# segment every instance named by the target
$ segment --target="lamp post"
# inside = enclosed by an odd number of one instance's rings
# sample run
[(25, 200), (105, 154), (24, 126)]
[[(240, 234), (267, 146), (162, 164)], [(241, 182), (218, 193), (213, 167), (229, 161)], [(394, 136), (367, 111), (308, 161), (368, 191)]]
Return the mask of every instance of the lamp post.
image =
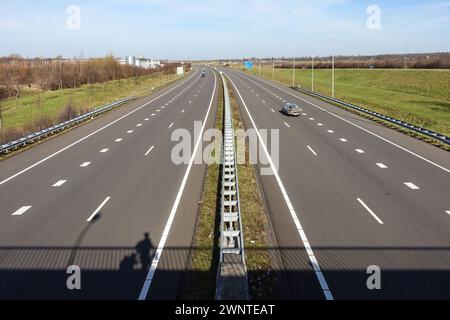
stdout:
[(332, 98), (334, 98), (335, 94), (335, 65), (334, 48), (334, 40), (335, 36), (330, 36), (330, 37), (332, 44)]
[(273, 57), (272, 61), (273, 59), (273, 65), (272, 76), (272, 80), (276, 79), (275, 78), (275, 58)]
[(311, 76), (312, 80), (311, 91), (315, 92), (314, 91), (314, 56), (312, 56), (312, 72)]
[(292, 83), (292, 87), (295, 87), (295, 55), (294, 53), (293, 64), (293, 72)]

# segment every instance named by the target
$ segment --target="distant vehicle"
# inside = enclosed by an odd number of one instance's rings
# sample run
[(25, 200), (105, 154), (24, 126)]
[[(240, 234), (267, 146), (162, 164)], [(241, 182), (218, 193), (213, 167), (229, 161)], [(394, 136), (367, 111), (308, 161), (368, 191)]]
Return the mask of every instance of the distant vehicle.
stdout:
[(302, 112), (302, 108), (295, 104), (291, 103), (287, 103), (283, 106), (282, 111), (282, 113), (289, 116), (300, 116), (300, 115)]
[(202, 77), (206, 77), (206, 72), (207, 71), (203, 70), (201, 76)]

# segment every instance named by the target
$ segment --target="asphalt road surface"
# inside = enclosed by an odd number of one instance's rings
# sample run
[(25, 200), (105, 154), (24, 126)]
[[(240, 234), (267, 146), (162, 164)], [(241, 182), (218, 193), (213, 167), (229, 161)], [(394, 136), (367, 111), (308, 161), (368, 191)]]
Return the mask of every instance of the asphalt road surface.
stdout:
[[(295, 299), (380, 299), (429, 298), (450, 299), (450, 158), (449, 153), (284, 86), (233, 69), (222, 69), (232, 81), (246, 128), (279, 129), (279, 170), (277, 175), (260, 175), (260, 180), (282, 258), (287, 281), (284, 288), (288, 298)], [(278, 111), (287, 102), (296, 103), (303, 107), (303, 115), (299, 117), (286, 117)], [(369, 278), (378, 267), (380, 271), (379, 281)], [(381, 289), (368, 290), (367, 279), (371, 285), (381, 284)], [(270, 138), (266, 148), (271, 151)], [(259, 163), (259, 167), (267, 167), (266, 163)]]
[[(213, 126), (217, 107), (217, 80), (214, 72), (208, 72), (207, 78), (200, 78), (200, 70), (194, 70), (189, 76), (148, 97), (141, 99), (77, 128), (27, 150), (0, 163), (0, 299), (176, 299), (193, 233), (205, 170), (205, 165), (174, 164), (171, 160), (171, 148), (178, 142), (171, 142), (171, 133), (180, 127), (192, 133), (192, 149), (200, 136), (200, 131)], [(81, 271), (81, 290), (68, 290), (66, 283), (69, 276), (66, 271), (70, 265), (77, 265)], [(194, 121), (205, 121), (202, 125), (194, 133)]]

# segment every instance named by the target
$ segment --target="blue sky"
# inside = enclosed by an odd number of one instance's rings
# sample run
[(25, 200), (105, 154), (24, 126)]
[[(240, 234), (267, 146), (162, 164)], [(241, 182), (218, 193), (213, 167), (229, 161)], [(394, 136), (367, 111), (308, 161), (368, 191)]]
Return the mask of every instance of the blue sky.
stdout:
[[(70, 1), (32, 0), (0, 0), (0, 56), (15, 52), (28, 57), (61, 55), (68, 57), (79, 55), (82, 50), (86, 57), (103, 56), (109, 53), (119, 56), (143, 54), (153, 58), (186, 59), (238, 58), (245, 56), (283, 56), (328, 55), (331, 51), (331, 41), (328, 35), (335, 35), (334, 45), (336, 54), (366, 54), (450, 51), (450, 1), (439, 0), (405, 1), (318, 0), (314, 1), (290, 0), (142, 0), (74, 0)], [(78, 5), (81, 10), (81, 29), (69, 30), (65, 22), (69, 16), (66, 12), (68, 5)], [(365, 25), (369, 15), (366, 11), (370, 5), (377, 5), (381, 10), (381, 30), (371, 30)]]

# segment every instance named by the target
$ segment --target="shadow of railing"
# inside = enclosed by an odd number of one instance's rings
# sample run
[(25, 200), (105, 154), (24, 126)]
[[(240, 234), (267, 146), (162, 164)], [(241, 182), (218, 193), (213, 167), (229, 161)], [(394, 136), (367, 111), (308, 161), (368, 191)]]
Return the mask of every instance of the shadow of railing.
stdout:
[[(153, 249), (148, 251), (148, 257), (143, 257), (136, 247), (0, 247), (0, 299), (137, 299), (148, 270), (148, 261), (152, 260)], [(336, 299), (450, 299), (450, 247), (392, 247), (388, 248), (366, 247), (313, 247), (314, 251), (330, 288)], [(282, 248), (254, 248), (248, 247), (246, 254), (256, 255), (260, 252), (269, 252), (273, 254), (282, 254), (284, 264), (269, 270), (248, 270), (250, 274), (272, 272), (285, 274), (292, 299), (319, 299), (323, 298), (304, 247)], [(164, 297), (177, 297), (177, 291), (164, 294), (164, 290), (178, 290), (185, 275), (195, 274), (197, 278), (211, 278), (210, 261), (193, 269), (186, 267), (188, 258), (197, 251), (206, 251), (211, 252), (211, 248), (165, 248), (154, 280), (156, 289), (152, 296), (158, 299), (159, 289)], [(81, 290), (67, 290), (66, 281), (70, 275), (66, 273), (67, 267), (73, 264), (81, 268)], [(369, 276), (366, 271), (370, 265), (378, 265), (381, 270), (381, 290), (368, 290), (366, 283)], [(177, 283), (168, 285), (172, 281)]]

